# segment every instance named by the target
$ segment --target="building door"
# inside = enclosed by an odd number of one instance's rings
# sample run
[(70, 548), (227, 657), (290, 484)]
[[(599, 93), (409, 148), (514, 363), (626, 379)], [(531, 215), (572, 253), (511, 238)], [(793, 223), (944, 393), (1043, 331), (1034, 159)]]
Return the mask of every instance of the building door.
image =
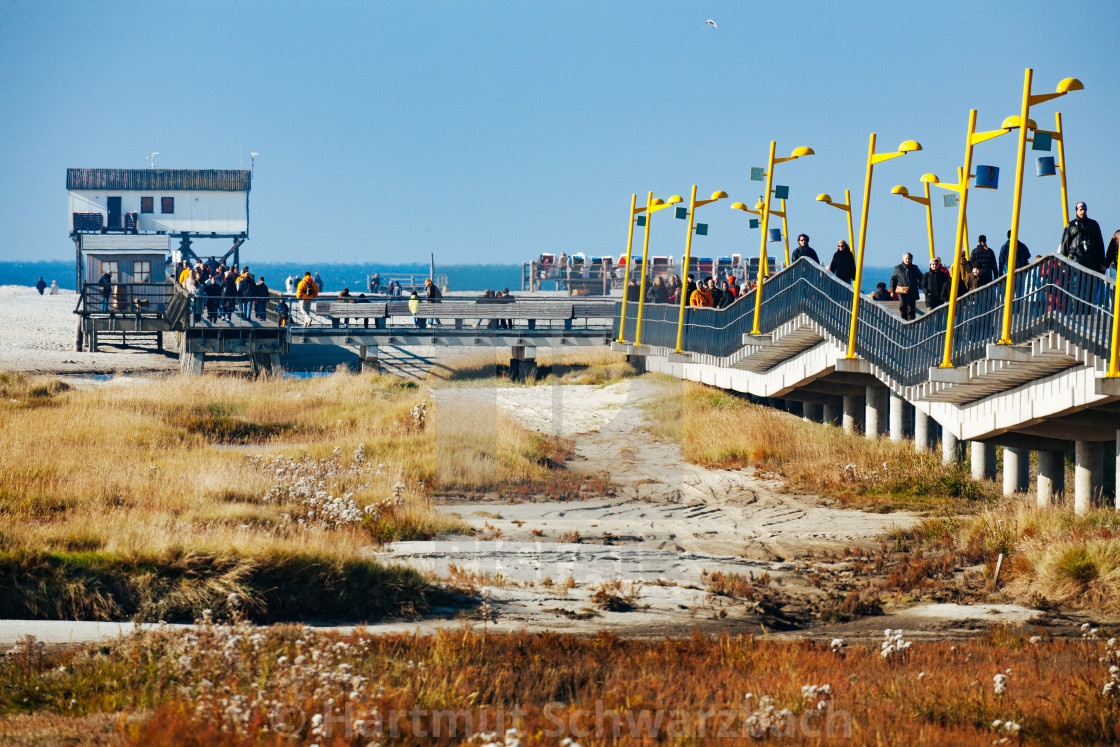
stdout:
[(107, 228), (112, 229), (118, 229), (122, 228), (122, 211), (121, 206), (122, 198), (119, 196), (109, 196), (107, 199), (108, 217), (107, 222)]

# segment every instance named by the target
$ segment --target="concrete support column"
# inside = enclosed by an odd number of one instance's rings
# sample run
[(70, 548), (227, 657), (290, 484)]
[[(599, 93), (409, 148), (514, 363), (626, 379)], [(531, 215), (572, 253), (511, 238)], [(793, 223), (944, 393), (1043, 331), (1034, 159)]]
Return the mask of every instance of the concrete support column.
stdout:
[(834, 404), (825, 404), (823, 407), (823, 423), (830, 425), (837, 425), (841, 423), (843, 414), (843, 406)]
[(845, 395), (843, 398), (843, 430), (847, 433), (855, 433), (859, 424), (861, 412), (863, 408), (862, 398), (852, 395)]
[(1102, 488), (1103, 476), (1103, 446), (1102, 442), (1077, 441), (1075, 445), (1075, 465), (1074, 510), (1077, 514), (1087, 513), (1092, 507)]
[(536, 378), (537, 367), (536, 364), (536, 348), (527, 346), (511, 346), (511, 352), (510, 369), (511, 377), (515, 380), (532, 380)]
[(943, 464), (948, 464), (959, 463), (963, 455), (963, 448), (956, 436), (942, 427), (942, 458)]
[(180, 354), (180, 372), (184, 375), (202, 375), (205, 359), (205, 354), (200, 352), (194, 353), (183, 351)]
[(885, 432), (888, 419), (888, 395), (889, 391), (886, 387), (878, 386), (867, 386), (865, 400), (865, 435), (869, 438), (876, 438)]
[(1120, 427), (1116, 432), (1116, 441), (1114, 447), (1115, 458), (1114, 470), (1115, 482), (1114, 480), (1115, 500), (1115, 506), (1120, 510)]
[(907, 425), (909, 404), (901, 397), (892, 391), (889, 396), (889, 437), (892, 442), (900, 442), (904, 440), (908, 430)]
[(1008, 496), (1027, 491), (1029, 483), (1029, 461), (1030, 449), (1005, 447), (1003, 453), (1003, 489), (1004, 495)]
[(914, 447), (916, 452), (921, 452), (930, 450), (931, 443), (930, 432), (931, 420), (927, 414), (915, 408), (914, 413)]
[(359, 356), (361, 360), (361, 372), (378, 374), (380, 373), (379, 352), (378, 346), (363, 346), (359, 346)]
[(996, 445), (977, 441), (970, 441), (971, 473), (974, 480), (987, 479), (996, 479)]
[(1065, 451), (1039, 450), (1038, 455), (1037, 503), (1040, 508), (1047, 508), (1058, 504), (1064, 491), (1065, 461)]
[(805, 402), (802, 407), (803, 411), (803, 417), (806, 421), (817, 423), (822, 421), (822, 404), (812, 403)]

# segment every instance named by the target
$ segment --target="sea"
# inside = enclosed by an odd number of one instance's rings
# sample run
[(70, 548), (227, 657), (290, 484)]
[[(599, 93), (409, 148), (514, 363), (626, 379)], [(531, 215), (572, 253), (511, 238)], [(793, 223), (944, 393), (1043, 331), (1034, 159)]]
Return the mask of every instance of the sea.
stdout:
[[(419, 278), (428, 277), (429, 263), (403, 264), (324, 264), (255, 262), (250, 258), (248, 262), (253, 275), (264, 275), (270, 288), (282, 289), (289, 273), (298, 279), (305, 271), (318, 272), (323, 281), (325, 292), (332, 293), (348, 288), (353, 292), (365, 291), (367, 276), (377, 273), (383, 275), (415, 274)], [(522, 266), (518, 264), (456, 265), (436, 266), (436, 273), (447, 275), (449, 289), (453, 292), (480, 292), (486, 289), (520, 291)], [(0, 261), (0, 285), (15, 285), (34, 286), (41, 276), (49, 285), (55, 279), (61, 289), (76, 289), (76, 266), (73, 260), (63, 261), (21, 262)], [(888, 282), (893, 268), (867, 266), (864, 270), (864, 292), (871, 292), (878, 281)]]

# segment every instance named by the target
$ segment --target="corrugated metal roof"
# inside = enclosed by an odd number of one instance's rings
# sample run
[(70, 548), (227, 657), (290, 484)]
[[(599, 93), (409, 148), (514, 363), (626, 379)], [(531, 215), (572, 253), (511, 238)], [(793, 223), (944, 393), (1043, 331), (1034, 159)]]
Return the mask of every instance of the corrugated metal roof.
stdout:
[(169, 251), (171, 237), (167, 235), (134, 234), (86, 234), (81, 237), (83, 251), (111, 252), (116, 251), (152, 251), (165, 253)]
[(251, 182), (251, 172), (247, 170), (181, 170), (159, 169), (67, 169), (67, 190), (167, 191), (185, 190), (228, 191), (249, 191)]

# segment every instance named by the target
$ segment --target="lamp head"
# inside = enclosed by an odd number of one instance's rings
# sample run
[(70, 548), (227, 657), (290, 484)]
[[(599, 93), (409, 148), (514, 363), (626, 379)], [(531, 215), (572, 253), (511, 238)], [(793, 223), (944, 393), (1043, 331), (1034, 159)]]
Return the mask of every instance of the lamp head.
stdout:
[(900, 185), (892, 187), (891, 194), (897, 194), (905, 196), (909, 195), (908, 189), (903, 186)]
[(927, 173), (922, 176), (920, 180), (925, 183), (938, 183), (941, 181), (937, 175), (931, 173)]
[[(1008, 130), (1020, 128), (1021, 122), (1021, 116), (1014, 115), (1005, 119), (1001, 125), (1001, 129)], [(1037, 125), (1033, 119), (1027, 118), (1027, 126), (1029, 130), (1037, 130)]]
[(712, 193), (711, 200), (717, 200), (721, 199), (728, 198), (728, 194), (721, 190), (719, 190)]
[(654, 207), (666, 205), (664, 201), (659, 198), (654, 198), (650, 204)]
[(900, 144), (898, 150), (902, 153), (906, 153), (914, 151), (922, 151), (922, 146), (917, 141), (911, 140), (907, 140)]
[(747, 206), (741, 202), (736, 202), (731, 205), (731, 209), (738, 210), (747, 210)]
[(254, 158), (258, 156), (260, 154), (256, 152), (252, 152), (251, 151), (250, 156)]
[(1083, 84), (1077, 78), (1068, 78), (1061, 80), (1057, 87), (1056, 92), (1060, 94), (1064, 94), (1070, 91), (1084, 90)]
[(815, 155), (815, 152), (810, 148), (805, 146), (801, 146), (794, 149), (791, 154), (791, 158), (797, 158), (802, 156)]
[(826, 193), (822, 193), (817, 196), (815, 200), (820, 201), (827, 203), (831, 203), (832, 199), (830, 195)]
[(679, 196), (675, 195), (669, 198), (666, 204), (671, 205), (680, 203), (684, 200)]
[(764, 208), (764, 204), (762, 199), (760, 197), (755, 206), (755, 210), (760, 210)]

